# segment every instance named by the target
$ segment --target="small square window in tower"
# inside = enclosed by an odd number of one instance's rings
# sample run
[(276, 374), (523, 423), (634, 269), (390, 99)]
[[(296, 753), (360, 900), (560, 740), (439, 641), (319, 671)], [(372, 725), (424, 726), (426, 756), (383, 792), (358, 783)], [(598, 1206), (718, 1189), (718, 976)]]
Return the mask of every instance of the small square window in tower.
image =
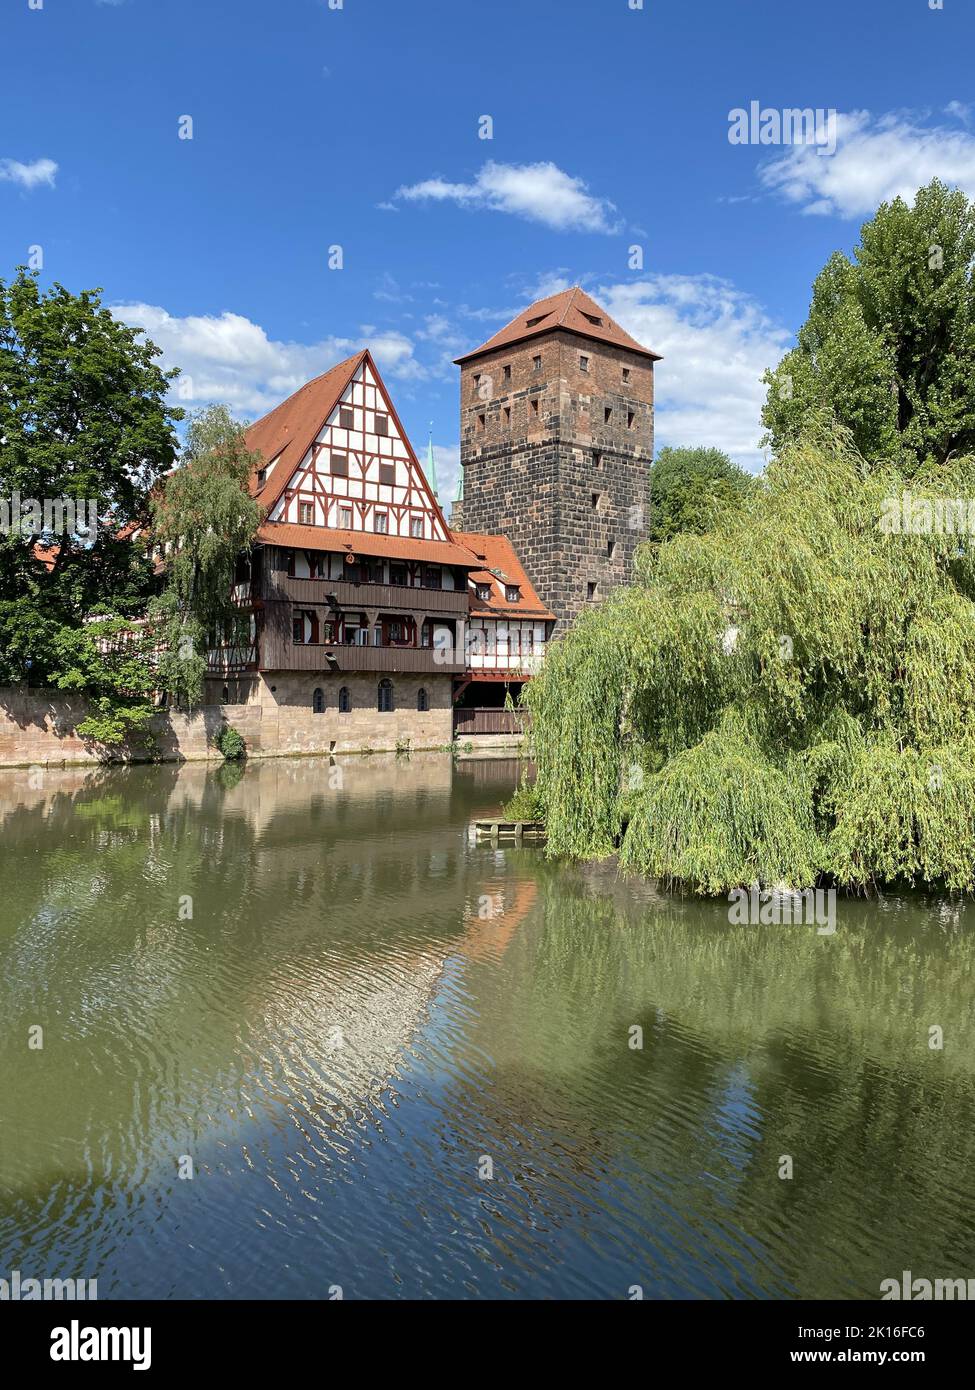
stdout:
[(511, 419), (511, 408), (507, 406), (503, 408), (504, 421), (506, 425), (510, 425)]
[(597, 584), (594, 582), (587, 582), (587, 601), (592, 601), (596, 599), (597, 595)]
[(502, 374), (504, 382), (510, 382), (511, 378), (511, 368), (510, 364), (505, 364), (503, 368)]
[(542, 358), (539, 354), (533, 357), (533, 371), (541, 371), (542, 367)]
[(611, 407), (604, 407), (604, 424), (610, 424), (612, 421), (613, 412)]
[(477, 426), (478, 432), (483, 432), (486, 425), (486, 418), (485, 414), (479, 414), (477, 418)]
[(624, 384), (629, 383), (630, 379), (630, 368), (626, 367), (622, 367), (622, 380)]
[(579, 362), (580, 369), (584, 372), (588, 372), (590, 360), (588, 356), (584, 355), (580, 355)]

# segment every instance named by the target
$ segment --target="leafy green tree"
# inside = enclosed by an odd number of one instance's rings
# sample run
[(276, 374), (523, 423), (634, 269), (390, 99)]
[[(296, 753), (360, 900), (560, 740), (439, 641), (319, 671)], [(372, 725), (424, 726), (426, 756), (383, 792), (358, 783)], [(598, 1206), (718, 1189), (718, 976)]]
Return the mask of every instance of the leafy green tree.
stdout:
[[(10, 510), (13, 498), (38, 502), (66, 498), (83, 505), (86, 522), (94, 506), (95, 531), (81, 529), (67, 512), (59, 522), (31, 511), (0, 538), (0, 684), (22, 680), (29, 660), (36, 683), (56, 683), (62, 653), (56, 638), (63, 628), (76, 629), (90, 612), (132, 614), (142, 609), (152, 588), (152, 569), (122, 529), (147, 517), (149, 490), (175, 461), (177, 444), (173, 426), (183, 413), (166, 405), (167, 393), (175, 372), (163, 372), (155, 362), (159, 350), (101, 306), (98, 290), (74, 295), (59, 284), (43, 293), (35, 275), (21, 268), (10, 283), (0, 282), (0, 497)], [(37, 561), (36, 546), (46, 546), (50, 564)]]
[(855, 445), (870, 463), (893, 460), (910, 476), (926, 463), (938, 464), (975, 450), (975, 206), (962, 194), (936, 180), (919, 191), (911, 208), (901, 198), (882, 205), (873, 219), (862, 227), (853, 262), (837, 251), (815, 281), (809, 315), (798, 335), (798, 343), (765, 378), (769, 391), (762, 417), (776, 453), (824, 411), (851, 431)]
[(148, 751), (154, 746), (154, 738), (150, 727), (155, 711), (152, 696), (157, 683), (154, 673), (155, 637), (145, 621), (132, 623), (117, 616), (89, 621), (78, 628), (61, 627), (56, 631), (52, 644), (58, 670), (53, 682), (59, 690), (84, 695), (89, 711), (76, 730), (81, 736), (110, 747), (137, 738)]
[(662, 541), (682, 532), (700, 534), (709, 529), (725, 509), (740, 505), (752, 483), (752, 477), (739, 467), (723, 452), (715, 448), (679, 448), (665, 447), (659, 453), (651, 469), (651, 500), (649, 540)]
[(247, 489), (252, 472), (263, 462), (260, 455), (247, 449), (244, 426), (234, 421), (226, 407), (219, 404), (196, 414), (189, 425), (181, 467), (171, 474), (153, 504), (153, 539), (165, 551), (166, 587), (152, 609), (152, 619), (163, 649), (159, 664), (159, 685), (181, 704), (192, 705), (202, 699), (209, 647), (243, 639), (249, 619), (232, 601), (237, 560), (250, 550), (262, 513)]
[(637, 582), (586, 614), (548, 652), (542, 671), (526, 688), (537, 771), (535, 794), (546, 819), (550, 852), (582, 858), (620, 850), (623, 865), (713, 894), (755, 883), (803, 888), (821, 880), (855, 888), (898, 882), (972, 891), (975, 884), (975, 555), (969, 534), (930, 524), (940, 498), (975, 498), (975, 457), (928, 464), (914, 476), (911, 522), (904, 528), (890, 504), (902, 496), (904, 478), (896, 464), (869, 463), (853, 448), (848, 432), (821, 430), (784, 450), (737, 508), (705, 536), (685, 535), (638, 551)]

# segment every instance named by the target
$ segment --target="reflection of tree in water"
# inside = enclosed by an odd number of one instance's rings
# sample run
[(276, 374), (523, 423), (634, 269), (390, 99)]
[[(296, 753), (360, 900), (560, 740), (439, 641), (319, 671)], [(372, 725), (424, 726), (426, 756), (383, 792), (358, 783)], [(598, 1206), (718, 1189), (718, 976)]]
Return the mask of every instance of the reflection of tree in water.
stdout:
[[(521, 1175), (525, 1201), (561, 1223), (581, 1221), (658, 1257), (662, 1246), (699, 1245), (699, 1256), (716, 1267), (716, 1291), (776, 1290), (814, 1296), (876, 1296), (881, 1278), (909, 1267), (965, 1273), (975, 1265), (975, 1210), (966, 1176), (972, 1169), (975, 1067), (969, 1020), (973, 938), (945, 922), (941, 904), (920, 902), (880, 912), (874, 904), (840, 904), (840, 931), (828, 940), (808, 928), (729, 927), (726, 908), (656, 895), (651, 885), (638, 885), (641, 904), (606, 870), (539, 866), (540, 904), (532, 929), (512, 938), (502, 984), (472, 979), (473, 993), (492, 997), (473, 1040), (496, 1059), (497, 1077), (483, 1096), (468, 1098), (472, 1122), (482, 1113), (486, 1147), (517, 1168), (523, 1133), (545, 1134), (552, 1148), (536, 1177)], [(612, 1171), (628, 1176), (632, 1210), (601, 1210), (601, 1178)], [(928, 1051), (928, 1026), (939, 1022), (949, 1040), (944, 1053)], [(794, 1180), (777, 1177), (780, 1154), (793, 1155)], [(626, 1046), (631, 1024), (643, 1027), (643, 1051)]]

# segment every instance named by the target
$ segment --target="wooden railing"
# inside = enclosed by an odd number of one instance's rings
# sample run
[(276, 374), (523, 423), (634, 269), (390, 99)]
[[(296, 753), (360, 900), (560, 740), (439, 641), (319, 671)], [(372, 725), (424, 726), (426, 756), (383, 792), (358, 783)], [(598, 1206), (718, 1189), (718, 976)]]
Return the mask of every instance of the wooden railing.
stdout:
[(379, 610), (397, 615), (415, 612), (456, 616), (466, 616), (469, 606), (468, 591), (341, 581), (296, 578), (274, 571), (268, 577), (265, 594), (269, 601), (281, 600), (314, 606), (328, 606), (327, 595), (336, 597), (339, 609), (348, 611)]
[(457, 737), (482, 734), (521, 734), (526, 726), (526, 714), (519, 710), (507, 710), (503, 708), (467, 707), (454, 707), (454, 732)]

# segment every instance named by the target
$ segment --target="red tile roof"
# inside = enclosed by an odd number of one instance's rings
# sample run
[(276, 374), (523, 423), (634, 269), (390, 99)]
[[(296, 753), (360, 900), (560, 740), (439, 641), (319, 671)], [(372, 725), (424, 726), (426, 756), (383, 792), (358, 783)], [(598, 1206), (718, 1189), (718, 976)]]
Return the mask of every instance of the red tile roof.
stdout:
[(300, 462), (328, 419), (367, 353), (362, 351), (340, 363), (303, 386), (247, 430), (246, 442), (249, 449), (259, 452), (267, 465), (277, 458), (277, 464), (263, 487), (259, 487), (256, 474), (251, 478), (251, 492), (268, 511), (274, 506)]
[(577, 286), (533, 304), (481, 346), (454, 360), (460, 365), (489, 352), (560, 329), (597, 341), (611, 344), (652, 360), (661, 360), (660, 355), (637, 342), (586, 293)]
[(262, 543), (307, 550), (341, 552), (358, 555), (379, 556), (458, 566), (470, 570), (479, 564), (477, 557), (462, 543), (430, 541), (365, 532), (286, 523), (265, 522), (258, 530), (257, 537)]
[[(491, 600), (484, 602), (472, 594), (470, 614), (484, 616), (513, 616), (534, 617), (554, 621), (555, 616), (539, 599), (507, 536), (454, 531), (454, 538), (480, 560), (482, 567), (468, 577), (473, 584), (491, 584)], [(520, 593), (517, 602), (509, 602), (505, 595), (505, 584), (518, 585)]]

